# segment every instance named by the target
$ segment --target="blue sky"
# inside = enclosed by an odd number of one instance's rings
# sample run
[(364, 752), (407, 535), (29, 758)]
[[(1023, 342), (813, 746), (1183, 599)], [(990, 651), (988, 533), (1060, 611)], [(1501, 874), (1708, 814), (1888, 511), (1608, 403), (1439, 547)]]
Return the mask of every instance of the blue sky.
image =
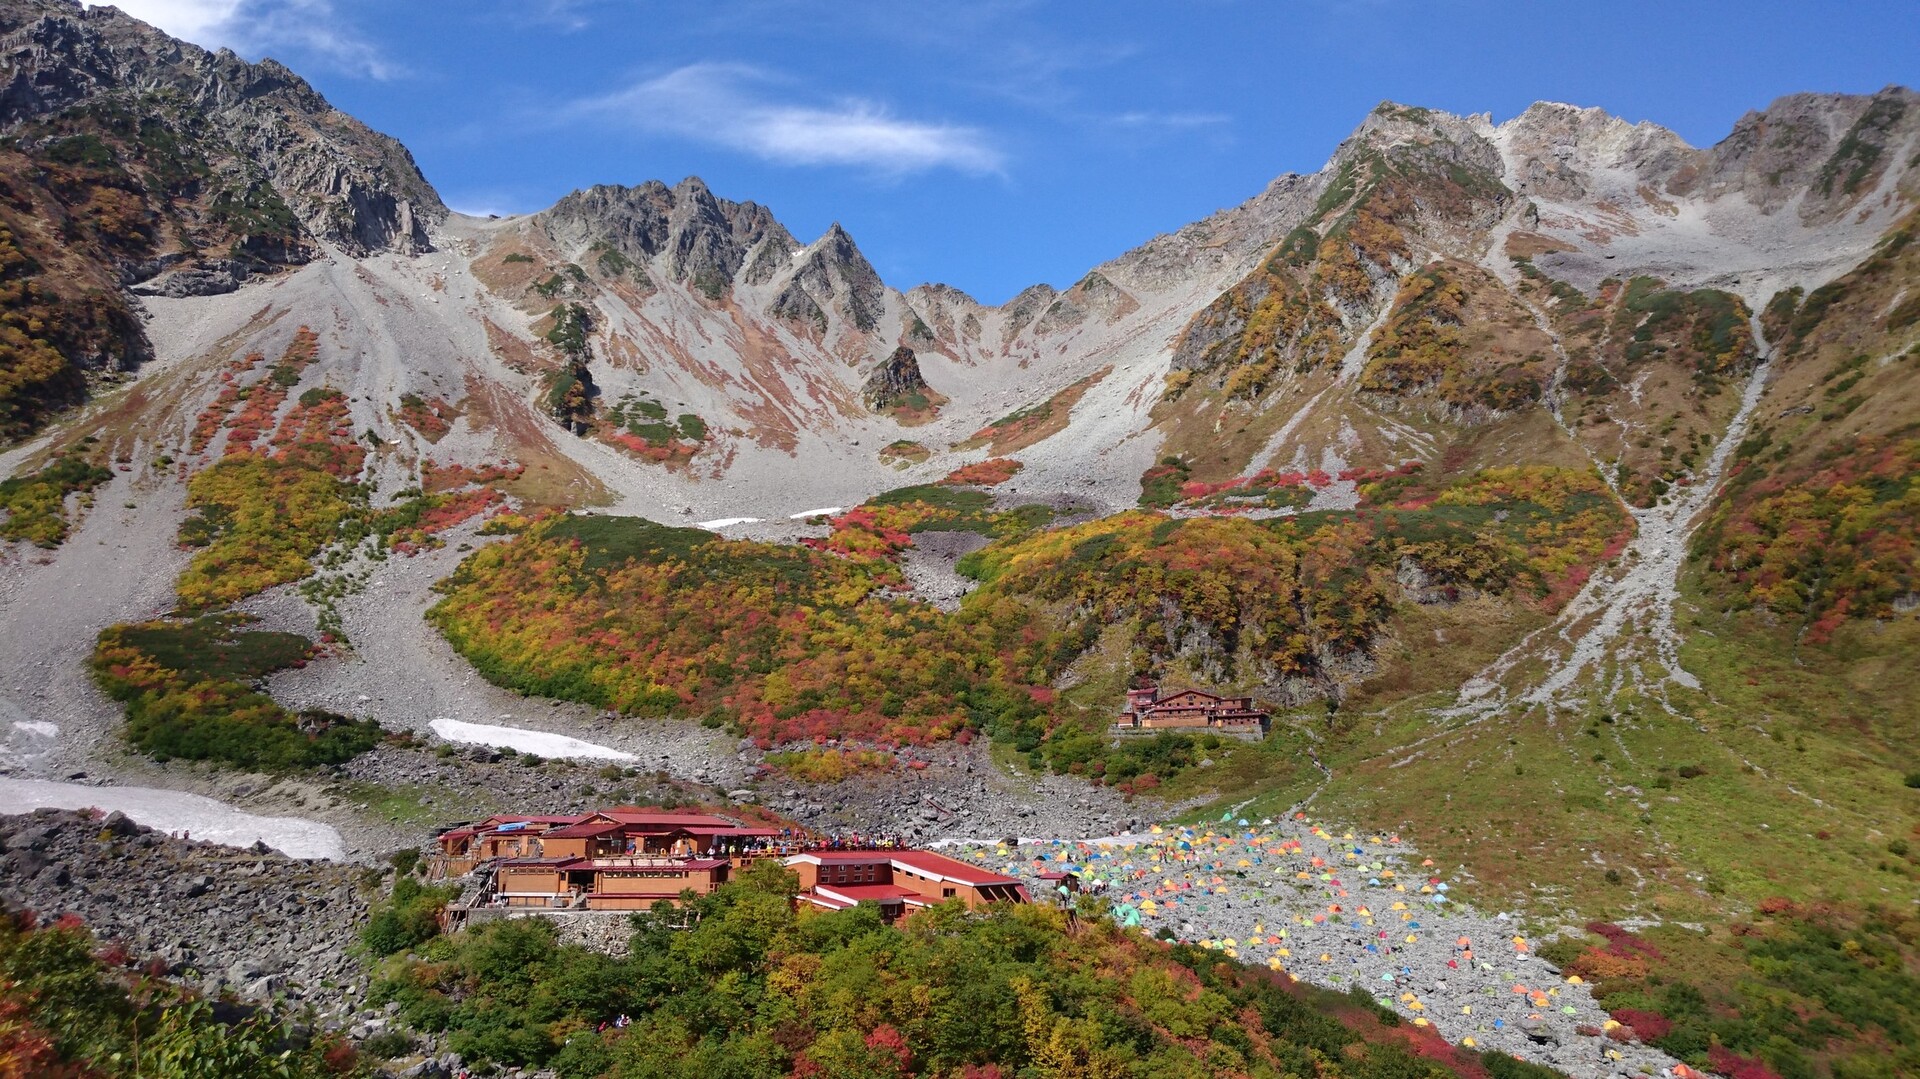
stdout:
[(1282, 172), (1314, 172), (1375, 103), (1386, 100), (1507, 119), (1539, 99), (1568, 101), (1671, 127), (1696, 146), (1716, 142), (1742, 113), (1796, 90), (1869, 92), (1889, 83), (1920, 84), (1920, 2), (1913, 0), (1568, 3), (1561, 0), (1110, 0), (1100, 3), (795, 0), (121, 0), (118, 6), (192, 41), (285, 61), (346, 111), (406, 142), (450, 206), (473, 212), (537, 211), (578, 186), (700, 176), (721, 196), (764, 203), (804, 241), (840, 220), (891, 285), (943, 280), (994, 303), (1039, 280), (1065, 287), (1099, 261), (1254, 194)]

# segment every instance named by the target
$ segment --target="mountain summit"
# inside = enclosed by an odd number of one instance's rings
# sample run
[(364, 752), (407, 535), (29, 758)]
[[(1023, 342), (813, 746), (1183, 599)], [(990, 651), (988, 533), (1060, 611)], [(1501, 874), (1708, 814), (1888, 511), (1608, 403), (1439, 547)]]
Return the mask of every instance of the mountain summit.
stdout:
[(430, 250), (429, 227), (447, 212), (403, 146), (330, 107), (308, 84), (274, 61), (250, 65), (226, 50), (214, 54), (168, 37), (112, 8), (85, 8), (72, 0), (19, 0), (0, 5), (0, 57), (7, 79), (0, 91), (0, 180), (8, 195), (0, 210), (6, 281), (18, 294), (13, 313), (40, 328), (12, 344), (13, 357), (0, 372), (0, 433), (18, 435), (42, 423), (51, 410), (81, 399), (89, 379), (133, 369), (152, 353), (126, 292), (179, 296), (231, 291), (250, 276), (306, 264), (330, 248), (352, 258), (387, 250), (417, 254)]

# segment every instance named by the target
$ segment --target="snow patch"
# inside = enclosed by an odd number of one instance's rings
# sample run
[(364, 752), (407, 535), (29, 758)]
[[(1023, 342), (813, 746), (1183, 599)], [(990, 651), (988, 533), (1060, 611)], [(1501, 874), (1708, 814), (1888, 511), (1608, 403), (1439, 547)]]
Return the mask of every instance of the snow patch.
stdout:
[(696, 527), (709, 530), (717, 530), (737, 525), (760, 522), (762, 519), (754, 517), (736, 517), (732, 518), (724, 518), (697, 523)]
[(446, 741), (485, 745), (553, 758), (629, 761), (637, 759), (634, 755), (572, 737), (512, 727), (479, 724), (438, 717), (428, 724), (434, 732)]
[(60, 729), (58, 725), (50, 722), (38, 721), (15, 721), (12, 725), (15, 729), (50, 739), (57, 737)]
[(190, 833), (193, 839), (236, 847), (248, 847), (259, 841), (293, 858), (345, 861), (346, 851), (339, 833), (328, 825), (298, 818), (257, 816), (210, 798), (182, 792), (149, 788), (89, 785), (0, 777), (0, 814), (20, 814), (43, 808), (74, 810), (92, 808), (121, 812), (136, 822), (161, 831)]
[(813, 517), (838, 515), (846, 511), (842, 506), (830, 506), (789, 515), (788, 520), (802, 520)]

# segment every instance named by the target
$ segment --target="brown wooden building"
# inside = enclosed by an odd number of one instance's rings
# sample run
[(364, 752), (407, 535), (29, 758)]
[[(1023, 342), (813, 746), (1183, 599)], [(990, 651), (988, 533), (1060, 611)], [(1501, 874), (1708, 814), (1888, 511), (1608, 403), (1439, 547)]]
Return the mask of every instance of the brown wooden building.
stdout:
[(495, 866), (491, 899), (497, 905), (547, 909), (648, 910), (661, 901), (677, 902), (685, 891), (707, 895), (728, 879), (731, 863), (724, 858), (628, 857), (507, 860)]
[(1177, 691), (1163, 695), (1155, 688), (1129, 690), (1123, 712), (1113, 725), (1115, 732), (1127, 733), (1166, 730), (1204, 730), (1249, 737), (1259, 737), (1265, 735), (1270, 719), (1269, 713), (1256, 707), (1251, 697), (1228, 697), (1192, 689)]
[(810, 839), (773, 829), (745, 827), (735, 821), (711, 815), (620, 807), (567, 817), (497, 816), (441, 834), (432, 872), (443, 877), (485, 873), (486, 887), (463, 908), (500, 907), (550, 911), (626, 911), (651, 909), (657, 902), (677, 902), (684, 893), (709, 894), (751, 861), (779, 856), (801, 879), (794, 903), (827, 910), (845, 909), (864, 901), (875, 902), (889, 921), (953, 898), (974, 910), (993, 902), (1028, 902), (1028, 895), (1020, 882), (932, 852), (900, 849), (825, 849)]
[(646, 856), (686, 858), (730, 854), (751, 847), (765, 846), (782, 833), (775, 829), (742, 827), (737, 821), (711, 815), (620, 807), (572, 816), (529, 816), (499, 815), (440, 834), (433, 869), (435, 876), (460, 877), (487, 863), (502, 860), (556, 861), (565, 859)]

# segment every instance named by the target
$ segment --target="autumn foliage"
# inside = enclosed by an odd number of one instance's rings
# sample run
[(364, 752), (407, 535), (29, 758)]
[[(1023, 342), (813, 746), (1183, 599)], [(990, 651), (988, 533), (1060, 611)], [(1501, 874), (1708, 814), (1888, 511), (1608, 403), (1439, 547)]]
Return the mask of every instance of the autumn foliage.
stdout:
[(270, 1077), (301, 1079), (372, 1074), (338, 1035), (316, 1035), (276, 1006), (216, 1011), (210, 1003), (151, 970), (128, 967), (128, 952), (116, 945), (99, 946), (88, 930), (70, 915), (43, 926), (29, 913), (0, 913), (0, 1079), (137, 1079), (141, 1077)]
[(1752, 456), (1765, 446), (1755, 441), (1743, 446), (1730, 491), (1696, 542), (1696, 552), (1725, 583), (1733, 606), (1762, 608), (1803, 622), (1809, 643), (1823, 643), (1849, 617), (1884, 618), (1892, 614), (1896, 603), (1920, 591), (1920, 441), (1910, 430), (1898, 436), (1845, 441), (1828, 448), (1811, 467), (1764, 474)]
[(188, 609), (206, 609), (223, 605), (275, 586), (299, 580), (312, 573), (311, 559), (338, 535), (341, 524), (353, 516), (364, 502), (364, 494), (355, 486), (324, 471), (282, 459), (244, 453), (229, 456), (194, 476), (188, 486), (188, 506), (197, 512), (182, 525), (181, 540), (198, 550), (175, 586), (180, 601)]
[(1391, 1023), (1367, 1002), (1238, 965), (1200, 946), (1167, 946), (1118, 929), (1106, 917), (1069, 914), (1046, 904), (1003, 905), (976, 914), (946, 903), (888, 927), (871, 903), (833, 914), (794, 910), (792, 876), (776, 863), (760, 862), (709, 895), (688, 898), (691, 928), (677, 929), (682, 913), (636, 915), (629, 954), (616, 958), (560, 942), (551, 922), (539, 918), (490, 922), (432, 946), (440, 959), (396, 962), (384, 968), (371, 999), (395, 1004), (397, 1019), (442, 1036), (467, 1062), (576, 1076), (790, 1076), (805, 1079), (1010, 1079), (1014, 1077), (1313, 1076), (1317, 1079), (1547, 1079), (1548, 1070), (1453, 1047), (1427, 1029)]
[[(992, 511), (984, 493), (940, 487), (903, 489), (843, 514), (814, 549), (729, 539), (629, 518), (558, 517), (534, 524), (513, 541), (474, 553), (448, 583), (430, 618), (488, 679), (526, 693), (580, 700), (627, 712), (719, 715), (769, 743), (838, 737), (911, 744), (981, 729), (1062, 770), (1090, 768), (1105, 759), (1104, 741), (1052, 692), (1053, 681), (1111, 625), (1129, 625), (1141, 676), (1154, 676), (1174, 661), (1182, 640), (1206, 640), (1216, 667), (1238, 683), (1316, 685), (1329, 658), (1365, 653), (1400, 601), (1399, 566), (1412, 558), (1437, 581), (1548, 602), (1565, 574), (1606, 554), (1626, 519), (1595, 476), (1544, 468), (1496, 470), (1428, 490), (1409, 472), (1382, 479), (1374, 494), (1425, 505), (1256, 521), (1228, 516), (1175, 520), (1140, 511), (1052, 530), (1016, 511)], [(952, 614), (890, 595), (905, 583), (891, 560), (923, 528), (973, 528), (1001, 538), (960, 562), (982, 585)], [(1115, 784), (1150, 774), (1162, 780), (1192, 759), (1170, 744), (1157, 760), (1094, 773)]]
[(858, 774), (892, 771), (896, 765), (894, 755), (881, 751), (844, 748), (823, 748), (769, 753), (765, 759), (766, 765), (799, 782), (829, 784), (838, 783)]
[(1001, 457), (989, 459), (955, 469), (939, 481), (941, 485), (992, 487), (1008, 481), (1025, 467), (1019, 460)]
[(291, 714), (258, 688), (259, 681), (274, 670), (303, 665), (311, 654), (309, 642), (298, 635), (245, 629), (247, 618), (235, 615), (212, 615), (185, 621), (164, 620), (111, 626), (100, 634), (90, 665), (94, 678), (107, 695), (127, 705), (127, 737), (138, 748), (157, 759), (218, 760), (247, 767), (278, 769), (340, 763), (373, 746), (381, 736), (377, 725), (322, 712)]
[(399, 421), (419, 434), (430, 443), (438, 443), (451, 429), (452, 422), (460, 413), (440, 396), (425, 398), (413, 393), (406, 393), (401, 396), (397, 416)]
[(83, 505), (89, 501), (93, 490), (111, 479), (112, 473), (94, 463), (85, 452), (77, 451), (61, 455), (36, 472), (0, 481), (0, 540), (21, 540), (46, 549), (58, 547), (68, 536), (71, 523), (67, 510), (67, 499), (78, 494)]

